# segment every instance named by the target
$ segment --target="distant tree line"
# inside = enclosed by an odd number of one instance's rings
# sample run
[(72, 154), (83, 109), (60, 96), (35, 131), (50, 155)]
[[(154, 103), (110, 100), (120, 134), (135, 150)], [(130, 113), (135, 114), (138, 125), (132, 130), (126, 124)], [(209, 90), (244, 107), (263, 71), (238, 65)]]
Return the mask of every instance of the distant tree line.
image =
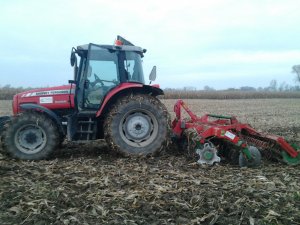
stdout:
[(193, 91), (175, 90), (168, 90), (168, 89), (164, 91), (164, 96), (160, 96), (160, 98), (167, 99), (258, 99), (281, 98), (300, 98), (300, 91), (294, 92), (285, 92), (275, 91), (277, 92), (269, 91), (242, 91), (236, 90), (232, 91), (228, 90), (206, 91), (202, 90)]
[[(187, 99), (242, 99), (273, 98), (300, 98), (300, 85), (290, 85), (284, 82), (278, 84), (277, 80), (271, 80), (269, 86), (265, 87), (259, 87), (257, 88), (249, 86), (243, 86), (239, 88), (228, 88), (224, 90), (217, 90), (214, 88), (207, 85), (204, 86), (203, 89), (197, 90), (197, 88), (192, 86), (184, 87), (179, 89), (173, 88), (168, 88), (164, 89), (165, 93), (163, 98), (168, 99), (186, 98)], [(293, 67), (293, 71), (292, 72), (297, 74), (295, 81), (300, 84), (300, 65), (297, 65)]]
[(31, 88), (16, 87), (12, 87), (9, 85), (5, 85), (4, 87), (0, 86), (0, 100), (11, 100), (15, 94), (26, 91), (27, 90), (33, 89)]
[(243, 86), (239, 88), (229, 88), (221, 90), (217, 90), (214, 88), (207, 85), (204, 86), (203, 89), (198, 89), (195, 87), (191, 86), (180, 88), (166, 88), (165, 91), (191, 91), (189, 92), (198, 91), (209, 91), (207, 92), (216, 91), (233, 91), (240, 92), (238, 91), (247, 92), (296, 92), (300, 91), (300, 85), (290, 85), (284, 82), (283, 82), (278, 85), (278, 82), (275, 80), (271, 80), (269, 86), (265, 87), (259, 87), (257, 88), (249, 86)]

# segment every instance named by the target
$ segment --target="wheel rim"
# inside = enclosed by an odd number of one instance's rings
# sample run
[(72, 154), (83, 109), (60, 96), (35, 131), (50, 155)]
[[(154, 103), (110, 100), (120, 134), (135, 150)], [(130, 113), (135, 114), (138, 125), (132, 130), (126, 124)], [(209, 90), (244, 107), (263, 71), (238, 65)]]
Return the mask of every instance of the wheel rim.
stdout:
[(158, 122), (154, 115), (150, 111), (138, 109), (139, 110), (133, 110), (125, 114), (120, 123), (119, 130), (122, 139), (128, 144), (133, 147), (144, 147), (148, 145), (153, 142), (153, 140), (157, 137), (158, 131)]
[(33, 125), (25, 125), (19, 128), (16, 133), (15, 138), (16, 147), (22, 152), (26, 154), (34, 154), (42, 150), (45, 146), (47, 141), (47, 137), (44, 130), (40, 126), (31, 124)]

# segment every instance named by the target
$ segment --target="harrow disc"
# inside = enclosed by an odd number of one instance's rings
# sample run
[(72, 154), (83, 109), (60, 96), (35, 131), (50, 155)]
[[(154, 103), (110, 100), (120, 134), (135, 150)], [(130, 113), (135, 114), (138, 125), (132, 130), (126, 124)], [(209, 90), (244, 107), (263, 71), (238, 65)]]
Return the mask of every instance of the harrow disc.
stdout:
[(196, 150), (197, 155), (198, 153), (199, 159), (197, 162), (200, 164), (205, 164), (214, 165), (212, 164), (216, 163), (220, 162), (221, 159), (220, 158), (217, 154), (217, 150), (212, 144), (206, 143), (202, 146), (204, 147)]
[(252, 157), (252, 160), (250, 160), (246, 159), (243, 153), (241, 151), (239, 158), (239, 163), (240, 167), (256, 167), (260, 166), (261, 162), (261, 154), (259, 150), (255, 147), (254, 146), (250, 146), (249, 149), (250, 152)]

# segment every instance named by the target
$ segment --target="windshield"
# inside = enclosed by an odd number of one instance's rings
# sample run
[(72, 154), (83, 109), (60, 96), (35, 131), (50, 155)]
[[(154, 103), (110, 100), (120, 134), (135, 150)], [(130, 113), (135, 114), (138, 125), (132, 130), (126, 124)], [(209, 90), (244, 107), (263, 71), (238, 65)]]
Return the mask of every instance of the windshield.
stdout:
[(142, 62), (140, 54), (139, 54), (135, 52), (125, 52), (125, 56), (124, 65), (126, 75), (129, 82), (137, 82), (144, 83), (144, 76), (142, 66)]

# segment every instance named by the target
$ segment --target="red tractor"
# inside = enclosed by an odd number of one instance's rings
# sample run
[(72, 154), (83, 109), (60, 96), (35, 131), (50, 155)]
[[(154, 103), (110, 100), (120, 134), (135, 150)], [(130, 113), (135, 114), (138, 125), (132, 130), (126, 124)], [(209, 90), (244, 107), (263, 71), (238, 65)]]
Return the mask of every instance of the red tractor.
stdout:
[[(13, 99), (13, 117), (0, 117), (1, 142), (4, 150), (13, 157), (21, 159), (34, 160), (47, 158), (66, 138), (70, 141), (88, 141), (98, 139), (105, 139), (111, 148), (125, 154), (140, 154), (145, 155), (159, 152), (167, 143), (169, 118), (167, 110), (156, 96), (164, 94), (158, 85), (145, 85), (142, 65), (142, 59), (146, 50), (136, 46), (118, 35), (115, 45), (100, 45), (92, 44), (82, 45), (72, 49), (70, 60), (74, 70), (74, 80), (69, 80), (69, 85), (32, 90), (17, 94)], [(153, 67), (149, 78), (152, 82), (156, 76), (156, 67)]]

